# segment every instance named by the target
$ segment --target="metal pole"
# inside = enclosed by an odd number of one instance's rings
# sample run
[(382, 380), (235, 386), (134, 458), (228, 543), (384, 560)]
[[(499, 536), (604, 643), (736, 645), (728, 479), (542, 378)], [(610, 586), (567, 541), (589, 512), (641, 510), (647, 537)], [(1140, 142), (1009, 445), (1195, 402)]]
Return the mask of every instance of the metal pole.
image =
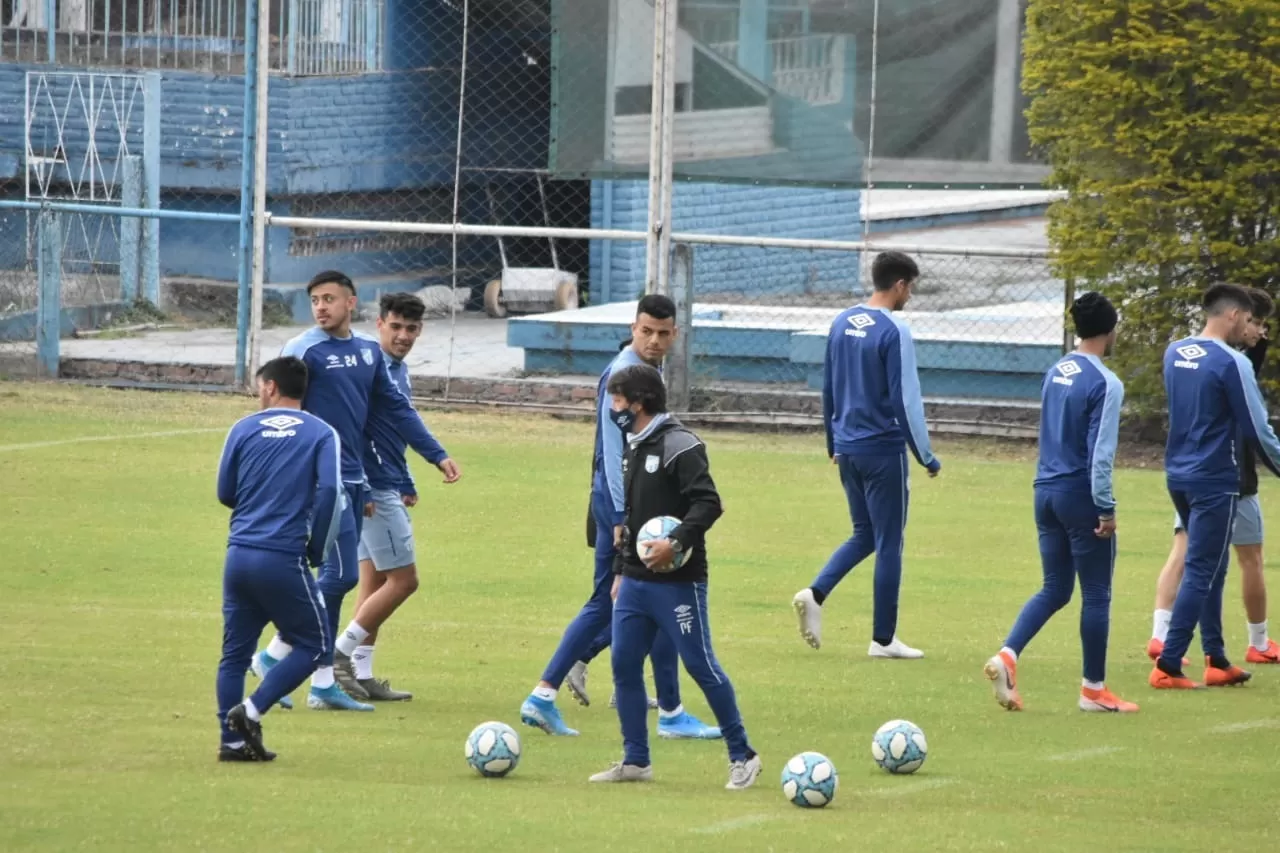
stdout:
[[(138, 300), (140, 289), (140, 278), (141, 220), (134, 217), (121, 217), (119, 221), (120, 245), (119, 249), (121, 289), (123, 300), (130, 305)], [(144, 191), (144, 169), (142, 157), (135, 155), (127, 155), (122, 160), (122, 205), (129, 208), (141, 208)]]
[(1062, 317), (1063, 327), (1063, 354), (1070, 353), (1075, 347), (1075, 336), (1071, 325), (1067, 319), (1070, 315), (1071, 307), (1075, 299), (1075, 283), (1073, 278), (1069, 277), (1064, 281), (1064, 312)]
[(270, 55), (270, 28), (263, 12), (264, 3), (258, 9), (257, 69), (254, 168), (253, 247), (251, 282), (251, 307), (249, 329), (249, 371), (246, 381), (251, 382), (261, 364), (261, 333), (266, 243), (266, 196), (268, 180), (267, 165), (268, 110)]
[(1018, 95), (1017, 79), (1020, 45), (1020, 35), (1022, 14), (1019, 0), (999, 0), (997, 14), (995, 59), (991, 110), (989, 130), (989, 160), (994, 163), (1010, 163), (1012, 158), (1013, 135)]
[[(144, 117), (143, 152), (144, 208), (157, 212), (161, 206), (161, 140), (162, 78), (159, 72), (151, 71), (144, 74)], [(155, 307), (161, 306), (160, 279), (160, 223), (157, 218), (149, 217), (141, 222), (141, 286), (144, 297)]]
[(246, 55), (243, 111), (241, 187), (239, 221), (239, 253), (237, 299), (237, 332), (235, 362), (235, 383), (237, 387), (249, 387), (247, 372), (252, 270), (253, 183), (256, 148), (256, 126), (259, 4), (257, 0), (247, 0), (245, 23)]
[(666, 378), (670, 407), (673, 411), (682, 413), (690, 411), (693, 323), (692, 311), (693, 303), (693, 247), (682, 243), (673, 248), (673, 297), (676, 304), (677, 332), (668, 355)]
[(40, 374), (47, 378), (58, 378), (60, 362), (61, 294), (62, 232), (61, 218), (58, 213), (46, 210), (40, 213), (38, 221), (38, 246), (37, 273), (39, 282), (36, 332), (37, 356)]
[(666, 42), (666, 18), (670, 0), (654, 0), (653, 63), (651, 79), (651, 116), (650, 147), (648, 165), (649, 188), (646, 256), (645, 292), (650, 293), (657, 292), (656, 281), (661, 262), (659, 256), (660, 212), (662, 201), (662, 163), (663, 119), (665, 108), (664, 85), (665, 56), (668, 46)]
[(677, 48), (677, 14), (678, 0), (667, 0), (664, 37), (663, 64), (663, 109), (661, 125), (662, 145), (661, 168), (661, 186), (657, 280), (651, 292), (670, 293), (670, 264), (671, 254), (674, 135), (674, 101)]

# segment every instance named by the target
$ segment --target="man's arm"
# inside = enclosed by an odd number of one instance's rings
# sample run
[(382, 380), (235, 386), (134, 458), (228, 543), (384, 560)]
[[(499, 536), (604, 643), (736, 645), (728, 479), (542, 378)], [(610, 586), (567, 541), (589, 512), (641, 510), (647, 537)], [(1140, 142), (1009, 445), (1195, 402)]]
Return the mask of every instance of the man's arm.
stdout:
[(613, 524), (615, 528), (623, 523), (625, 515), (625, 499), (622, 467), (624, 437), (621, 430), (612, 421), (608, 415), (611, 405), (609, 395), (602, 394), (597, 406), (597, 416), (602, 443), (602, 464), (613, 511)]
[(721, 500), (709, 470), (709, 462), (704, 445), (697, 443), (675, 456), (669, 463), (670, 470), (676, 479), (680, 493), (685, 497), (689, 505), (680, 525), (673, 530), (668, 538), (680, 542), (686, 552), (703, 545), (706, 533), (723, 513)]
[(1244, 435), (1245, 440), (1254, 443), (1260, 451), (1259, 458), (1275, 475), (1280, 476), (1280, 442), (1270, 424), (1258, 385), (1247, 359), (1242, 355), (1232, 352), (1232, 360), (1225, 370), (1224, 379), (1228, 403)]
[(341, 478), (340, 443), (337, 433), (330, 426), (316, 444), (315, 455), (316, 495), (311, 532), (307, 548), (307, 556), (312, 566), (318, 566), (322, 564), (339, 532), (342, 511), (343, 489)]
[(1116, 505), (1113, 490), (1114, 459), (1118, 443), (1120, 416), (1124, 393), (1123, 385), (1115, 377), (1107, 376), (1105, 380), (1105, 389), (1101, 400), (1095, 401), (1090, 411), (1088, 443), (1090, 463), (1091, 490), (1096, 511), (1100, 517), (1114, 516)]
[(897, 341), (888, 341), (884, 349), (884, 354), (891, 404), (911, 451), (920, 464), (932, 473), (940, 469), (941, 464), (932, 453), (922, 399), (913, 340), (907, 326), (895, 322)]
[(226, 437), (222, 451), (218, 470), (216, 491), (219, 502), (230, 509), (234, 509), (236, 503), (238, 442), (235, 436), (236, 432), (234, 425)]
[(827, 344), (824, 357), (823, 386), (822, 396), (823, 408), (823, 420), (826, 438), (827, 454), (830, 459), (834, 456), (834, 433), (832, 420), (835, 414), (832, 372), (832, 351), (834, 347), (834, 329), (828, 335)]
[(381, 408), (390, 415), (392, 422), (400, 436), (418, 453), (434, 466), (448, 458), (447, 452), (432, 435), (409, 399), (392, 379), (379, 350), (375, 357), (379, 360), (375, 367), (375, 379), (372, 404)]

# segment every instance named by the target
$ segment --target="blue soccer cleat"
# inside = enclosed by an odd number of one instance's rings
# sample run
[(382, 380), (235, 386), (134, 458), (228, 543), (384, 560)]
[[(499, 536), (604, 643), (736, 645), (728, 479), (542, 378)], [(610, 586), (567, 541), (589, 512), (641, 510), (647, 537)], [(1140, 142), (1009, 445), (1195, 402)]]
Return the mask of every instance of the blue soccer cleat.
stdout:
[[(249, 671), (260, 679), (265, 679), (266, 675), (280, 661), (268, 654), (266, 650), (262, 650), (252, 658)], [(287, 695), (280, 698), (278, 705), (285, 710), (293, 710), (293, 704), (291, 698)]]
[(336, 683), (322, 689), (312, 686), (307, 701), (308, 709), (319, 710), (375, 711), (375, 707), (371, 704), (362, 703), (349, 697)]
[(572, 736), (577, 736), (579, 732), (568, 727), (564, 722), (554, 702), (543, 699), (530, 695), (521, 706), (521, 723), (540, 729), (549, 735)]
[(677, 716), (670, 718), (659, 717), (658, 732), (660, 737), (668, 739), (718, 739), (723, 736), (719, 727), (706, 725), (687, 712), (682, 712)]

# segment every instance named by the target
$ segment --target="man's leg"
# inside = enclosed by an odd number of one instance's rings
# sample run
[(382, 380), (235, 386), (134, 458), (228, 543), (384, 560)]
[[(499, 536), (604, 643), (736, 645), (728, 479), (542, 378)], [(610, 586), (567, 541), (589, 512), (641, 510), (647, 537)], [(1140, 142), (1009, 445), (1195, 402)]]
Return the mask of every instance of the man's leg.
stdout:
[(923, 657), (923, 653), (896, 639), (905, 529), (908, 514), (909, 494), (908, 459), (904, 452), (896, 457), (864, 457), (857, 460), (861, 470), (875, 542), (874, 613), (873, 638), (868, 652), (871, 657), (913, 659)]
[(1172, 613), (1172, 609), (1183, 574), (1187, 547), (1187, 536), (1181, 516), (1175, 511), (1173, 540), (1170, 553), (1161, 571), (1157, 581), (1153, 619), (1152, 637), (1147, 646), (1147, 654), (1153, 660), (1159, 657), (1166, 639)]
[(630, 578), (624, 578), (619, 589), (618, 598), (612, 610), (612, 666), (617, 710), (623, 740), (624, 752), (622, 761), (590, 777), (591, 782), (649, 781), (652, 777), (648, 740), (647, 713), (643, 664), (658, 631), (647, 601), (648, 588), (655, 585)]
[(303, 560), (299, 559), (295, 566), (273, 565), (269, 571), (261, 572), (253, 581), (254, 593), (262, 608), (291, 647), (291, 652), (272, 669), (251, 698), (254, 706), (266, 712), (280, 696), (286, 695), (304, 683), (320, 661), (329, 653), (330, 643), (318, 586)]
[(839, 455), (836, 460), (852, 523), (852, 533), (849, 539), (837, 548), (810, 587), (802, 590), (793, 597), (793, 606), (798, 616), (801, 636), (812, 648), (819, 649), (821, 644), (821, 609), (827, 597), (847, 574), (873, 552), (875, 547), (875, 535), (874, 526), (869, 512), (864, 482), (851, 457)]
[[(364, 602), (386, 582), (382, 572), (378, 572), (364, 545), (364, 534), (362, 533), (360, 552), (360, 583), (356, 607), (357, 613)], [(374, 655), (378, 631), (373, 630), (350, 656), (357, 681), (374, 678)]]
[[(251, 564), (254, 552), (232, 546), (227, 552), (224, 570), (222, 611), (224, 623), (222, 651), (216, 679), (216, 692), (221, 739), (218, 757), (219, 761), (256, 761), (273, 759), (276, 755), (267, 751), (254, 730), (248, 740), (241, 729), (250, 728), (244, 720), (253, 703), (244, 699), (245, 675), (262, 631), (268, 623), (268, 617), (251, 594), (246, 581), (259, 566)], [(259, 715), (255, 707), (252, 715)]]
[(1089, 501), (1076, 500), (1062, 506), (1061, 514), (1067, 521), (1075, 570), (1080, 580), (1082, 604), (1080, 619), (1080, 631), (1082, 650), (1082, 685), (1078, 705), (1082, 711), (1131, 713), (1139, 710), (1139, 705), (1121, 699), (1107, 689), (1105, 683), (1113, 576), (1118, 542), (1116, 534), (1106, 539), (1100, 538), (1093, 532), (1097, 523), (1096, 512)]
[(1237, 508), (1233, 540), (1240, 570), (1244, 608), (1246, 613), (1249, 643), (1246, 653), (1246, 662), (1260, 664), (1280, 664), (1280, 646), (1268, 637), (1266, 588), (1263, 570), (1263, 520), (1257, 495), (1240, 498)]
[(761, 759), (750, 745), (731, 681), (720, 665), (713, 650), (710, 634), (707, 598), (707, 585), (703, 583), (650, 583), (650, 612), (657, 621), (659, 630), (674, 641), (686, 669), (701, 689), (723, 732), (731, 763), (728, 788), (732, 790), (746, 789), (754, 783), (761, 770)]
[(658, 732), (660, 737), (670, 739), (719, 739), (722, 731), (717, 727), (707, 725), (684, 709), (681, 701), (679, 689), (679, 654), (675, 643), (667, 633), (659, 631), (654, 638), (650, 653), (659, 709)]
[(992, 684), (997, 703), (1008, 710), (1021, 710), (1023, 706), (1016, 684), (1016, 671), (1018, 659), (1028, 644), (1056, 612), (1069, 603), (1074, 585), (1074, 568), (1068, 531), (1056, 513), (1053, 493), (1037, 489), (1034, 495), (1034, 516), (1037, 529), (1042, 573), (1042, 587), (1023, 606), (999, 653), (988, 660), (983, 671)]

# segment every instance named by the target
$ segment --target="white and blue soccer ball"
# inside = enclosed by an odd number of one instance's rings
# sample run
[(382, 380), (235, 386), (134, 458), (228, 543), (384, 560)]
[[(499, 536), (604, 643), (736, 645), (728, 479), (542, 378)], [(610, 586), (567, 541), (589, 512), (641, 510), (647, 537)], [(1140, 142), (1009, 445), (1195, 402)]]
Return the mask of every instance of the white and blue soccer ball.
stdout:
[(833, 763), (826, 756), (811, 751), (797, 754), (784, 765), (781, 777), (782, 789), (787, 799), (795, 805), (807, 808), (820, 808), (829, 804), (834, 798), (838, 785), (838, 775)]
[(913, 723), (905, 720), (892, 720), (881, 726), (875, 733), (872, 743), (872, 754), (875, 761), (882, 769), (895, 774), (910, 774), (919, 769), (927, 758), (927, 743), (923, 731)]
[[(671, 532), (682, 523), (681, 519), (669, 516), (659, 516), (651, 519), (644, 524), (638, 532), (636, 538), (637, 552), (643, 559), (648, 550), (650, 542), (668, 538)], [(694, 549), (689, 550), (675, 555), (671, 566), (672, 570), (677, 569), (689, 558)]]
[(485, 777), (502, 777), (514, 770), (519, 762), (521, 754), (521, 744), (519, 736), (513, 728), (501, 722), (489, 721), (478, 725), (468, 736), (465, 745), (464, 752), (468, 765)]

